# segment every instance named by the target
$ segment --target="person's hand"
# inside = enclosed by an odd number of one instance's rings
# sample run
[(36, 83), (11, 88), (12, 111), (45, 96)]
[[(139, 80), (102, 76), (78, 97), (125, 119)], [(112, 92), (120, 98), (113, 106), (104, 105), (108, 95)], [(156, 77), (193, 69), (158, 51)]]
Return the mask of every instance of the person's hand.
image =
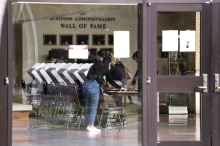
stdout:
[(122, 83), (117, 81), (116, 83), (120, 86), (122, 86)]
[(134, 86), (135, 85), (131, 85), (128, 89), (129, 91), (133, 90)]
[(101, 87), (102, 87), (103, 90), (112, 90), (113, 88), (114, 87), (109, 84), (104, 83)]
[(124, 88), (121, 88), (120, 91), (128, 91)]

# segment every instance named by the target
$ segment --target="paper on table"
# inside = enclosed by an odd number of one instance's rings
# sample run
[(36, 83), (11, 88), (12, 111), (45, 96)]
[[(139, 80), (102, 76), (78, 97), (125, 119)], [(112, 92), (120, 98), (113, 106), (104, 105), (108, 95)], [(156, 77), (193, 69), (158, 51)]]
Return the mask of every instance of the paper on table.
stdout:
[(195, 52), (195, 31), (180, 31), (180, 52)]
[(162, 52), (178, 51), (178, 30), (163, 30), (162, 33)]

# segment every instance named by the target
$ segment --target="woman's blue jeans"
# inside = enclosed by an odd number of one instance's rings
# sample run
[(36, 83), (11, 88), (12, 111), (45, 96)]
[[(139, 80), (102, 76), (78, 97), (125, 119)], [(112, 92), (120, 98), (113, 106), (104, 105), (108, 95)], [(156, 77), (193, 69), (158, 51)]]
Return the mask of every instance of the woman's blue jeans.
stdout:
[(83, 84), (82, 90), (84, 101), (85, 99), (85, 110), (86, 124), (89, 125), (94, 125), (96, 115), (99, 99), (99, 85), (96, 80), (92, 81), (93, 80), (86, 79), (84, 83)]

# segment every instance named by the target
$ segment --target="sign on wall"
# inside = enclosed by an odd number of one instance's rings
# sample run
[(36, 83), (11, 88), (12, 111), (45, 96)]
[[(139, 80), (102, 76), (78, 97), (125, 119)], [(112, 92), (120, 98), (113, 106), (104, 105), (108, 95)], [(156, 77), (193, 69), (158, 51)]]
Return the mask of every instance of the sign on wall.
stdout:
[(129, 31), (114, 31), (114, 57), (123, 58), (129, 58), (130, 56), (130, 38)]
[(162, 33), (162, 52), (178, 51), (178, 30), (163, 30)]
[(195, 31), (190, 31), (186, 30), (188, 31), (180, 31), (180, 52), (195, 52)]
[(69, 50), (68, 55), (69, 59), (88, 59), (88, 45), (69, 45)]
[[(72, 29), (79, 28), (83, 28), (100, 29), (105, 29), (107, 28), (106, 23), (107, 22), (116, 21), (116, 18), (112, 17), (89, 17), (84, 16), (80, 17), (75, 17), (77, 18), (71, 17), (55, 17), (48, 19), (51, 21), (60, 21), (63, 23), (60, 23), (61, 28), (69, 28), (67, 29), (72, 28)], [(77, 25), (74, 23), (65, 23), (65, 21), (72, 22), (70, 21), (78, 22), (76, 21), (81, 22), (83, 22)], [(84, 22), (101, 22), (97, 24), (96, 23), (92, 23), (88, 25)], [(86, 15), (86, 13), (82, 13), (79, 15)]]

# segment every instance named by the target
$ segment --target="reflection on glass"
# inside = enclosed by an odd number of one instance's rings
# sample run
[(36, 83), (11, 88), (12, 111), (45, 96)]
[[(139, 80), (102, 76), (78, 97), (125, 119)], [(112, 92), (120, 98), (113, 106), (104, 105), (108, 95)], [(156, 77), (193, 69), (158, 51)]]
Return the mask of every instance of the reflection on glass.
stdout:
[[(93, 146), (102, 145), (126, 145), (137, 146), (139, 142), (137, 137), (141, 137), (138, 127), (141, 116), (141, 101), (138, 97), (136, 78), (133, 81), (133, 76), (129, 79), (125, 76), (125, 67), (134, 75), (137, 70), (137, 58), (114, 58), (113, 53), (110, 60), (112, 64), (107, 64), (114, 83), (121, 84), (125, 88), (130, 87), (133, 82), (132, 90), (127, 93), (115, 91), (107, 92), (105, 87), (111, 90), (111, 86), (106, 82), (105, 86), (100, 86), (103, 90), (103, 96), (98, 95), (99, 86), (93, 87), (89, 90), (96, 90), (97, 97), (99, 104), (92, 102), (92, 105), (85, 104), (85, 97), (82, 93), (82, 86), (84, 85), (88, 72), (95, 61), (100, 61), (103, 56), (102, 54), (97, 55), (100, 50), (109, 50), (112, 54), (114, 50), (113, 43), (113, 39), (108, 37), (115, 31), (122, 31), (126, 30), (133, 35), (130, 44), (129, 56), (132, 56), (138, 49), (138, 6), (134, 5), (129, 6), (117, 5), (75, 5), (37, 4), (13, 3), (12, 7), (13, 11), (13, 32), (14, 36), (13, 63), (13, 106), (17, 107), (18, 111), (14, 111), (13, 128), (13, 145), (80, 145), (89, 145)], [(77, 45), (88, 45), (88, 60), (78, 58), (74, 59), (68, 58), (68, 49), (70, 44)], [(86, 115), (88, 108), (85, 107), (95, 108), (92, 114), (94, 123), (85, 123), (91, 118)], [(102, 132), (88, 132), (87, 126), (92, 124)], [(91, 78), (89, 82), (96, 83)], [(123, 78), (119, 76), (123, 74)]]
[(159, 111), (158, 134), (158, 141), (199, 141), (201, 136), (200, 131), (200, 93), (159, 93)]
[[(182, 12), (168, 13), (164, 13), (160, 12), (157, 17), (158, 18), (157, 35), (157, 65), (158, 75), (161, 76), (199, 76), (200, 74), (200, 12)], [(170, 51), (163, 52), (162, 50), (163, 46), (162, 44), (167, 42), (162, 42), (163, 38), (162, 33), (165, 30), (178, 30), (179, 37), (178, 40), (178, 48), (176, 48), (177, 51)], [(180, 35), (180, 31), (196, 31), (195, 40), (187, 40), (185, 41), (185, 45), (181, 45), (185, 47), (185, 48), (189, 47), (189, 41), (195, 44), (191, 45), (192, 46), (196, 45), (195, 46), (195, 50), (194, 52), (188, 51), (190, 52), (182, 52), (180, 49), (180, 42), (181, 39)], [(186, 39), (184, 38), (182, 37), (182, 39)]]

